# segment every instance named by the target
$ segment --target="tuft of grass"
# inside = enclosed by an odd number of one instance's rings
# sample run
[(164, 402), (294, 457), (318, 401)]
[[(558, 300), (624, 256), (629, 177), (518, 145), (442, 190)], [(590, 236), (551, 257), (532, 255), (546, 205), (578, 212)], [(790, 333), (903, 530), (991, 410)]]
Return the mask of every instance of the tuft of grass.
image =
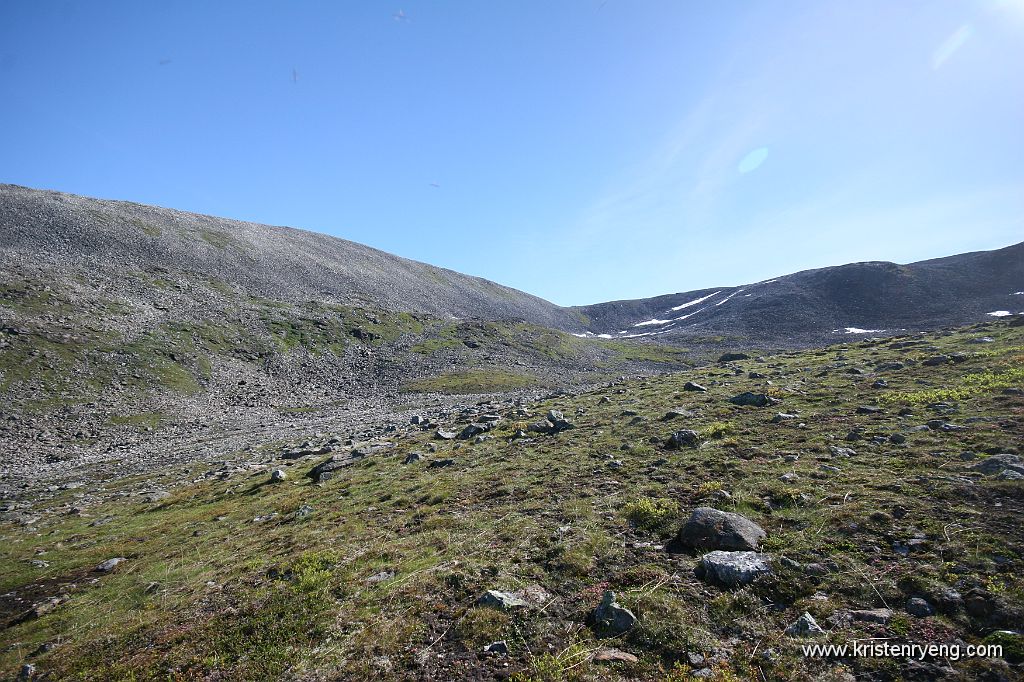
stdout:
[(660, 528), (678, 512), (678, 505), (674, 500), (663, 498), (640, 497), (625, 504), (622, 510), (623, 515), (636, 527), (652, 531)]
[(713, 421), (700, 431), (701, 436), (706, 439), (721, 439), (735, 431), (735, 425), (730, 422), (720, 421)]

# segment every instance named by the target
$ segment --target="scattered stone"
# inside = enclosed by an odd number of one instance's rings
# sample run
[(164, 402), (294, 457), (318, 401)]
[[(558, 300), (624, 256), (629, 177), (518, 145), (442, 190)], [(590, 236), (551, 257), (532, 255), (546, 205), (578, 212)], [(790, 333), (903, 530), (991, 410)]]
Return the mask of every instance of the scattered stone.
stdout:
[(697, 392), (707, 392), (708, 389), (701, 384), (689, 381), (684, 384), (683, 389), (684, 391)]
[(392, 579), (396, 575), (394, 571), (384, 570), (370, 576), (363, 581), (369, 584), (374, 584), (386, 581)]
[(851, 448), (840, 447), (836, 446), (829, 446), (829, 453), (835, 457), (851, 457), (857, 454), (855, 450)]
[(514, 593), (496, 590), (488, 590), (485, 594), (480, 597), (478, 601), (480, 605), (488, 606), (504, 610), (508, 610), (520, 608), (525, 608), (529, 606), (528, 602)]
[(921, 363), (925, 366), (935, 366), (949, 363), (951, 360), (949, 356), (945, 355), (938, 355), (926, 359)]
[(906, 611), (913, 616), (921, 618), (933, 615), (934, 611), (933, 607), (925, 599), (918, 597), (913, 597), (906, 602)]
[(750, 583), (759, 577), (771, 573), (770, 559), (768, 555), (751, 551), (723, 551), (719, 550), (708, 553), (701, 557), (697, 570), (698, 577), (709, 579), (730, 587), (742, 586)]
[(313, 513), (314, 509), (312, 506), (303, 504), (294, 513), (295, 517), (300, 519), (308, 516)]
[(798, 419), (798, 415), (794, 414), (782, 413), (778, 413), (772, 418), (771, 423), (780, 423), (784, 421), (788, 421)]
[(809, 613), (804, 612), (798, 619), (786, 628), (785, 634), (791, 637), (811, 637), (824, 634), (824, 630), (820, 627), (814, 618)]
[(794, 472), (787, 472), (779, 477), (779, 480), (785, 483), (791, 483), (795, 482), (799, 480), (799, 475)]
[(760, 543), (767, 535), (759, 525), (739, 514), (721, 511), (710, 507), (699, 507), (694, 510), (689, 519), (679, 531), (678, 538), (683, 545), (697, 549), (739, 550), (757, 550)]
[(638, 662), (638, 658), (634, 655), (614, 648), (601, 648), (594, 652), (593, 657), (594, 661), (600, 663), (613, 663), (617, 662), (633, 664)]
[(680, 449), (684, 447), (696, 447), (700, 441), (700, 435), (695, 431), (686, 429), (673, 432), (666, 441), (666, 447), (670, 449)]
[(455, 464), (456, 462), (454, 459), (448, 458), (431, 461), (428, 465), (430, 469), (447, 467)]
[(272, 471), (270, 478), (271, 482), (279, 482), (283, 481), (287, 479), (287, 474), (281, 469), (276, 469)]
[(1009, 470), (1024, 474), (1024, 461), (1019, 456), (1011, 454), (996, 454), (985, 458), (970, 468), (984, 474), (989, 475), (998, 474), (1005, 470)]
[(508, 655), (509, 649), (506, 640), (500, 640), (487, 645), (483, 648), (483, 653), (503, 656)]
[(855, 409), (857, 414), (879, 414), (885, 412), (881, 407), (873, 406), (859, 406)]
[(749, 406), (764, 407), (778, 403), (779, 401), (765, 394), (757, 394), (750, 392), (744, 392), (729, 399), (729, 402), (741, 406)]
[(466, 440), (483, 433), (490, 429), (491, 426), (479, 423), (471, 423), (464, 428), (456, 437), (457, 439)]
[(422, 454), (418, 452), (409, 452), (406, 456), (403, 461), (404, 464), (409, 464), (417, 462), (422, 461), (424, 458)]
[(126, 561), (127, 559), (123, 557), (116, 557), (104, 561), (97, 565), (94, 570), (98, 572), (108, 573), (113, 571), (118, 565)]
[(744, 353), (738, 352), (727, 352), (720, 356), (718, 360), (719, 363), (723, 363), (744, 360), (750, 359), (750, 356)]
[(664, 421), (669, 421), (676, 418), (683, 417), (687, 417), (687, 418), (696, 416), (695, 413), (682, 408), (678, 408), (667, 411), (661, 420)]
[(1005, 469), (995, 476), (999, 480), (1011, 481), (1024, 480), (1024, 474), (1012, 469)]
[(907, 439), (903, 434), (897, 433), (892, 433), (888, 438), (889, 442), (897, 445), (905, 443)]
[(856, 610), (849, 612), (854, 621), (868, 622), (885, 625), (891, 620), (894, 614), (893, 611), (887, 608), (878, 608), (880, 609), (860, 610)]
[(884, 379), (879, 379), (874, 382), (871, 385), (872, 388), (879, 389), (884, 388), (888, 388), (888, 382)]
[(594, 620), (598, 628), (612, 636), (623, 634), (633, 628), (636, 624), (638, 619), (630, 610), (617, 603), (615, 593), (609, 590), (604, 592), (601, 604), (594, 611)]
[(455, 439), (457, 435), (455, 432), (438, 429), (435, 434), (435, 437), (442, 440), (451, 440)]

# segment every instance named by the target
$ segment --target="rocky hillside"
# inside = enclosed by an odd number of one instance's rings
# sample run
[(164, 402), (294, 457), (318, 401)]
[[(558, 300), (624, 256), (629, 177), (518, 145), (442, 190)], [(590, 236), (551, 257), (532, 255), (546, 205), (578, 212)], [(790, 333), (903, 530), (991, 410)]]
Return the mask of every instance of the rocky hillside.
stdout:
[(520, 319), (541, 325), (572, 331), (583, 329), (571, 312), (534, 296), (481, 279), (399, 257), (349, 241), (309, 231), (256, 224), (119, 201), (108, 201), (0, 184), (0, 251), (3, 257), (55, 269), (108, 270), (185, 273), (194, 278), (219, 281), (250, 296), (282, 301), (305, 301), (377, 307), (397, 311), (425, 313), (444, 318)]
[[(79, 467), (52, 484), (0, 485), (0, 678), (43, 680), (511, 680), (515, 682), (690, 681), (1010, 681), (1024, 676), (1024, 451), (1024, 328), (1016, 321), (994, 320), (957, 331), (884, 340), (849, 338), (850, 343), (711, 365), (670, 375), (618, 381), (582, 392), (534, 399), (486, 398), (459, 406), (426, 403), (387, 426), (383, 414), (353, 416), (343, 429), (321, 421), (238, 450), (224, 444), (214, 456), (179, 461), (127, 478)], [(943, 652), (866, 656), (838, 649), (809, 656), (807, 647), (855, 642), (905, 647), (944, 646)]]
[(587, 318), (590, 332), (618, 338), (655, 338), (661, 341), (685, 345), (689, 340), (724, 334), (763, 347), (797, 347), (834, 340), (850, 334), (889, 335), (954, 326), (1024, 312), (1024, 243), (997, 250), (971, 253), (903, 265), (885, 262), (868, 262), (811, 270), (739, 287), (718, 287), (645, 299), (603, 303), (577, 308)]

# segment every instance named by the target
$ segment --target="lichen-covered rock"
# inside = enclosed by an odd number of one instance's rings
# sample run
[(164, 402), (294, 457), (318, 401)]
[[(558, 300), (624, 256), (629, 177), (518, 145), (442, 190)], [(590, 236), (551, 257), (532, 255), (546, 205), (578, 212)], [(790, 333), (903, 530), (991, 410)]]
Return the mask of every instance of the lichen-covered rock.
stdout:
[(705, 550), (709, 549), (747, 551), (757, 550), (766, 533), (759, 525), (739, 514), (723, 511), (708, 507), (699, 507), (693, 511), (689, 519), (679, 531), (678, 538), (684, 546)]

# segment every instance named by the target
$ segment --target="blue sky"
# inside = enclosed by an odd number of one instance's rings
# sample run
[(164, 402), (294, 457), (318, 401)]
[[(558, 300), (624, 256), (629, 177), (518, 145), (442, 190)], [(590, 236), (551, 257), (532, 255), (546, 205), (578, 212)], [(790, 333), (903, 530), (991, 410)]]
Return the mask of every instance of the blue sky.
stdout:
[(0, 13), (0, 181), (317, 230), (520, 288), (566, 306), (744, 283), (803, 269), (860, 260), (910, 261), (1024, 241), (1024, 0), (713, 2), (597, 0), (531, 1), (201, 2), (7, 0)]

